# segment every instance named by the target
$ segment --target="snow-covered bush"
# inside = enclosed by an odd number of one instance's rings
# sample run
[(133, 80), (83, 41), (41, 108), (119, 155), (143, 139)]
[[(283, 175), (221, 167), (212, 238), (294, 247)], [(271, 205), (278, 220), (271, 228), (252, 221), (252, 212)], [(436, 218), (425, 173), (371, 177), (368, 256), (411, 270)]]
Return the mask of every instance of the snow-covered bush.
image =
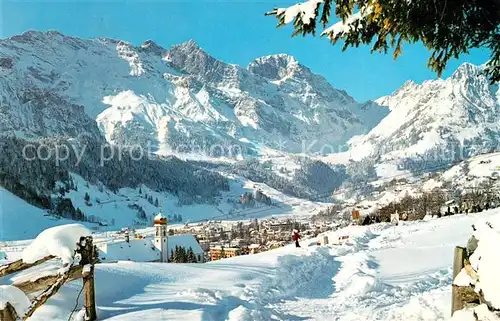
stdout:
[(17, 314), (22, 316), (30, 307), (31, 303), (29, 299), (24, 292), (17, 288), (13, 286), (7, 285), (0, 285), (0, 310), (5, 309), (8, 303), (13, 307)]
[(23, 262), (28, 264), (33, 263), (47, 256), (54, 256), (60, 258), (65, 263), (69, 264), (73, 263), (74, 254), (78, 243), (81, 237), (88, 236), (92, 234), (87, 228), (80, 224), (69, 224), (54, 227), (45, 230), (37, 236), (37, 238), (23, 251)]

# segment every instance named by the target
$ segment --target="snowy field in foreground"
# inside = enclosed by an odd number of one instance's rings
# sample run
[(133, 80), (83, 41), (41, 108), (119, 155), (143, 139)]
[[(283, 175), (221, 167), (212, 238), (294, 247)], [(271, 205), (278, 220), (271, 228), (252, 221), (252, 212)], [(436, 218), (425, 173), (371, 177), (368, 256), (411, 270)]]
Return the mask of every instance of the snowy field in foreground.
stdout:
[[(447, 320), (450, 312), (453, 247), (464, 245), (472, 232), (471, 225), (482, 220), (500, 223), (500, 210), (493, 210), (469, 216), (462, 215), (423, 222), (410, 222), (398, 227), (383, 224), (366, 227), (349, 227), (330, 235), (330, 239), (339, 234), (350, 234), (351, 243), (340, 246), (308, 246), (310, 242), (304, 240), (300, 250), (290, 246), (260, 254), (234, 258), (205, 264), (153, 264), (125, 262), (97, 265), (96, 292), (100, 320), (156, 320), (354, 320)], [(61, 291), (36, 313), (32, 320), (67, 320), (81, 286), (78, 281), (65, 286)], [(7, 284), (11, 280), (0, 280)], [(23, 278), (22, 274), (14, 277)]]

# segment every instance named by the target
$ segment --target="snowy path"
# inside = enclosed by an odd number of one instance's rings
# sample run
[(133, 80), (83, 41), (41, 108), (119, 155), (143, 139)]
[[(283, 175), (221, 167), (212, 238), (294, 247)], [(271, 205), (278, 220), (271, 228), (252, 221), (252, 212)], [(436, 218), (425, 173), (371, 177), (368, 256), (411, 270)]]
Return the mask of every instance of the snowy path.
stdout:
[[(151, 264), (126, 262), (98, 265), (96, 280), (99, 320), (127, 321), (136, 320), (218, 320), (357, 320), (447, 320), (450, 311), (451, 285), (451, 265), (454, 246), (466, 243), (472, 231), (471, 225), (479, 219), (500, 220), (500, 211), (491, 211), (480, 215), (470, 216), (458, 216), (425, 222), (406, 223), (396, 228), (388, 225), (376, 225), (369, 227), (347, 227), (342, 232), (351, 235), (351, 243), (341, 246), (318, 247), (314, 246), (297, 249), (291, 246), (255, 255), (244, 256), (201, 265), (177, 264)], [(80, 288), (80, 283), (76, 282), (63, 288), (61, 292), (37, 313), (32, 320), (67, 320)]]

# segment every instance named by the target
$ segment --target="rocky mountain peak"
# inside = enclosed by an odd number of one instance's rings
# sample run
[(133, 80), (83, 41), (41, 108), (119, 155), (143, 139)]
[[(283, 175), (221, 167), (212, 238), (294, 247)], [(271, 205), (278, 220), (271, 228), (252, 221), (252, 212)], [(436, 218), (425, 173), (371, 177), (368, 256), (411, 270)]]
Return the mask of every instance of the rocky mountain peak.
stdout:
[(390, 95), (381, 98), (375, 101), (381, 105), (389, 107), (391, 113), (366, 135), (356, 139), (352, 146), (355, 153), (366, 156), (376, 154), (385, 159), (402, 160), (409, 158), (425, 159), (430, 162), (450, 162), (451, 153), (460, 150), (461, 156), (466, 157), (491, 150), (491, 146), (497, 146), (500, 142), (500, 132), (498, 112), (500, 108), (500, 100), (495, 87), (490, 85), (488, 80), (482, 72), (482, 67), (466, 63), (460, 66), (451, 76), (445, 79), (428, 80), (419, 85), (411, 81), (405, 83), (401, 88)]
[(275, 55), (271, 55), (258, 58), (251, 62), (250, 63), (247, 68), (251, 73), (255, 74), (270, 80), (279, 80), (292, 75), (302, 67), (294, 57), (286, 54), (279, 54)]
[(167, 51), (162, 47), (153, 41), (151, 40), (147, 40), (141, 45), (141, 49), (144, 51), (158, 54), (162, 54), (163, 53)]
[(169, 61), (173, 67), (187, 73), (201, 76), (209, 74), (214, 68), (214, 64), (223, 64), (221, 62), (211, 56), (201, 48), (198, 45), (193, 39), (178, 45), (172, 46), (166, 55), (165, 60)]
[(392, 95), (395, 95), (399, 93), (403, 93), (409, 91), (415, 90), (419, 85), (419, 84), (412, 80), (407, 80), (403, 85), (392, 93)]
[(460, 65), (457, 69), (447, 81), (451, 83), (456, 86), (460, 86), (465, 91), (467, 91), (474, 95), (481, 97), (489, 96), (489, 93), (482, 93), (481, 90), (487, 90), (485, 89), (494, 90), (490, 86), (489, 80), (484, 76), (484, 66), (477, 66), (469, 63), (465, 63)]
[(185, 42), (174, 46), (174, 47), (181, 48), (184, 50), (202, 50), (201, 48), (195, 40), (191, 39)]
[(407, 80), (402, 86), (401, 88), (410, 89), (408, 88), (413, 88), (419, 85), (414, 81), (412, 80)]
[(466, 62), (459, 66), (456, 71), (452, 74), (451, 78), (454, 79), (458, 80), (467, 78), (472, 77), (477, 77), (478, 75), (482, 70), (483, 69), (479, 66), (474, 65)]
[(323, 143), (333, 144), (342, 143), (353, 135), (367, 132), (372, 124), (364, 120), (369, 113), (371, 119), (379, 119), (384, 115), (379, 108), (356, 108), (357, 104), (346, 92), (334, 88), (321, 76), (313, 73), (291, 56), (282, 54), (258, 58), (245, 68), (216, 59), (206, 52), (193, 40), (174, 46), (166, 50), (150, 39), (138, 47), (128, 42), (103, 38), (83, 39), (65, 36), (57, 32), (41, 32), (31, 31), (17, 37), (20, 42), (9, 39), (0, 41), (0, 94), (8, 99), (0, 113), (0, 131), (26, 133), (32, 137), (59, 136), (71, 136), (88, 130), (90, 123), (99, 125), (91, 131), (93, 136), (103, 135), (110, 142), (123, 145), (144, 144), (151, 140), (162, 150), (175, 149), (177, 145), (194, 141), (200, 145), (215, 143), (253, 143), (268, 142), (271, 147), (278, 141), (286, 141), (285, 150), (293, 152), (302, 151), (302, 141), (319, 141), (312, 149), (321, 147)]
[(191, 40), (188, 41), (180, 44), (174, 45), (169, 49), (169, 55), (172, 56), (176, 56), (180, 57), (181, 56), (185, 57), (190, 56), (204, 56), (209, 57), (210, 55), (203, 50), (195, 41), (191, 39)]
[(61, 36), (63, 35), (56, 31), (47, 31), (47, 32), (32, 30), (28, 30), (26, 31), (20, 35), (15, 35), (9, 38), (11, 40), (22, 42), (31, 42), (45, 38), (49, 36)]

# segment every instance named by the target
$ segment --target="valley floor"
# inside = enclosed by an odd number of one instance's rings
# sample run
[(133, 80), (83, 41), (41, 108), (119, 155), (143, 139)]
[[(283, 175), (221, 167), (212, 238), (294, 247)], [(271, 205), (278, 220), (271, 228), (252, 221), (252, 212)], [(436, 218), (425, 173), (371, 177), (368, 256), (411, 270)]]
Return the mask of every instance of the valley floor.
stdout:
[[(97, 265), (96, 290), (99, 319), (112, 321), (154, 320), (343, 320), (446, 320), (450, 313), (453, 248), (457, 245), (464, 245), (472, 232), (471, 225), (480, 220), (500, 220), (500, 210), (493, 210), (473, 215), (461, 215), (422, 222), (405, 222), (398, 227), (382, 224), (367, 227), (351, 226), (330, 235), (330, 240), (339, 235), (350, 235), (350, 242), (340, 246), (315, 246), (315, 240), (302, 241), (302, 249), (290, 246), (259, 254), (239, 257), (203, 264), (153, 264), (126, 262)], [(82, 285), (75, 282), (63, 287), (60, 293), (39, 310), (31, 320), (67, 320)]]
[[(124, 188), (115, 193), (105, 189), (101, 192), (97, 186), (90, 184), (77, 175), (71, 175), (79, 188), (64, 195), (71, 199), (74, 206), (81, 209), (87, 217), (93, 216), (110, 225), (100, 226), (94, 223), (80, 222), (98, 234), (109, 231), (116, 231), (123, 227), (129, 227), (133, 226), (138, 229), (150, 226), (154, 217), (162, 210), (166, 215), (177, 214), (183, 217), (183, 222), (169, 221), (171, 227), (176, 224), (193, 223), (208, 220), (214, 220), (237, 221), (249, 219), (273, 217), (289, 217), (295, 219), (307, 218), (332, 205), (331, 203), (320, 203), (288, 196), (261, 183), (257, 183), (238, 177), (231, 182), (231, 190), (222, 195), (217, 205), (205, 204), (179, 205), (177, 197), (171, 194), (156, 192), (143, 185), (141, 193), (138, 189)], [(0, 245), (10, 245), (19, 240), (29, 241), (34, 238), (45, 229), (56, 226), (75, 222), (68, 219), (57, 218), (48, 215), (47, 211), (33, 206), (0, 186)], [(261, 190), (272, 199), (275, 204), (271, 206), (258, 204), (253, 208), (235, 208), (233, 203), (227, 201), (238, 201), (241, 194), (257, 190)], [(155, 206), (146, 200), (145, 195), (149, 195), (154, 199), (158, 199), (161, 206)], [(142, 208), (147, 216), (146, 220), (141, 220), (137, 218), (138, 208)], [(85, 194), (91, 195), (91, 206), (86, 205)], [(23, 216), (23, 224), (19, 223), (18, 216), (21, 212)]]

